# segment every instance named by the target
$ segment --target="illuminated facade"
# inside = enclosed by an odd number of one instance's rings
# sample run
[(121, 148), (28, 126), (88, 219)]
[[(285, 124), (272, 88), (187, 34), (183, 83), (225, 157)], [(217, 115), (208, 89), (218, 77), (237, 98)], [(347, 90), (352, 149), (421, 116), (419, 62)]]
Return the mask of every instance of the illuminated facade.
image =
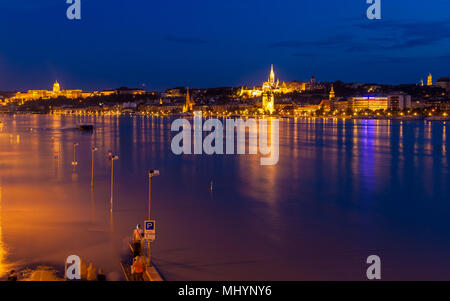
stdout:
[(271, 90), (276, 94), (286, 94), (294, 92), (300, 92), (305, 91), (311, 88), (315, 85), (315, 79), (316, 78), (312, 77), (311, 82), (299, 82), (295, 81), (289, 82), (281, 82), (275, 78), (275, 74), (273, 69), (273, 65), (272, 65), (268, 80), (267, 82), (264, 82), (262, 86), (252, 87), (254, 88), (249, 88), (242, 86), (238, 94), (239, 97), (245, 97), (252, 98), (259, 97), (263, 96), (265, 87), (270, 84), (271, 86)]
[(268, 81), (263, 83), (262, 92), (262, 108), (265, 113), (267, 113), (272, 114), (274, 110), (274, 94), (277, 89), (279, 89), (279, 81), (275, 81), (275, 74), (273, 69), (273, 65), (272, 65)]
[(186, 97), (186, 101), (184, 106), (183, 107), (183, 112), (189, 112), (193, 110), (193, 106), (195, 105), (195, 101), (191, 98), (189, 92), (189, 87), (187, 90)]
[(332, 84), (331, 89), (329, 95), (329, 100), (331, 100), (335, 98), (334, 84), (333, 86)]
[(18, 101), (22, 103), (28, 101), (44, 99), (52, 99), (60, 97), (71, 99), (94, 97), (108, 96), (115, 95), (142, 95), (146, 94), (146, 91), (142, 89), (131, 89), (126, 87), (122, 87), (118, 89), (110, 90), (96, 91), (88, 92), (84, 92), (80, 89), (70, 90), (62, 90), (60, 85), (58, 81), (54, 82), (52, 90), (29, 90), (26, 92), (18, 92), (12, 97), (5, 99), (4, 104), (11, 102)]
[(64, 97), (72, 99), (81, 98), (83, 94), (82, 90), (61, 90), (60, 84), (56, 80), (53, 86), (53, 90), (29, 90), (25, 93), (19, 92), (13, 97), (7, 100), (10, 101), (18, 100), (21, 101), (26, 101), (44, 99), (48, 99), (60, 97)]
[(433, 82), (432, 75), (431, 72), (428, 76), (427, 85), (429, 86), (433, 86)]
[(350, 99), (350, 106), (353, 111), (358, 111), (367, 109), (372, 110), (387, 110), (389, 106), (388, 103), (388, 97), (355, 97)]
[(370, 110), (374, 111), (379, 110), (385, 110), (389, 109), (394, 110), (399, 110), (410, 109), (412, 104), (411, 100), (411, 96), (401, 92), (396, 92), (387, 96), (371, 97), (373, 96), (365, 97), (354, 97), (347, 100), (342, 100), (336, 99), (330, 100), (330, 106), (331, 110), (344, 111), (350, 110), (356, 112), (363, 110)]
[(60, 93), (61, 91), (60, 85), (57, 80), (56, 82), (55, 80), (55, 82), (53, 86), (53, 93)]

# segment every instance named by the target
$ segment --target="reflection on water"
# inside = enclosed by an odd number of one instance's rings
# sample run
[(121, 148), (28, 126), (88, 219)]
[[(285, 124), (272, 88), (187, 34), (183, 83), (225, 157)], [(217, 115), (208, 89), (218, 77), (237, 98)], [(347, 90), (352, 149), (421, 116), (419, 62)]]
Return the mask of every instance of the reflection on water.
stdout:
[(6, 275), (10, 268), (10, 264), (6, 263), (6, 258), (7, 254), (6, 247), (3, 240), (3, 220), (2, 199), (2, 180), (0, 177), (0, 276), (2, 276)]
[[(136, 224), (143, 223), (147, 216), (148, 169), (158, 168), (162, 174), (152, 182), (152, 214), (158, 223), (157, 239), (152, 248), (155, 262), (168, 280), (330, 280), (365, 279), (366, 257), (375, 253), (382, 258), (383, 279), (450, 279), (450, 223), (448, 147), (446, 124), (439, 122), (404, 122), (377, 120), (354, 120), (301, 118), (280, 120), (280, 159), (276, 166), (261, 166), (259, 156), (242, 155), (206, 156), (172, 155), (170, 147), (170, 119), (151, 117), (74, 117), (33, 115), (19, 116), (3, 116), (0, 128), (0, 271), (2, 278), (12, 267), (23, 268), (44, 264), (60, 268), (68, 255), (75, 254), (103, 269), (112, 280), (120, 276), (120, 259), (128, 252), (126, 242)], [(106, 157), (109, 150), (121, 158), (114, 162), (113, 194), (114, 210), (111, 214), (111, 161)], [(80, 123), (95, 123), (94, 133), (83, 133), (73, 128)], [(97, 148), (92, 166), (92, 149)], [(92, 167), (95, 185), (91, 187)]]

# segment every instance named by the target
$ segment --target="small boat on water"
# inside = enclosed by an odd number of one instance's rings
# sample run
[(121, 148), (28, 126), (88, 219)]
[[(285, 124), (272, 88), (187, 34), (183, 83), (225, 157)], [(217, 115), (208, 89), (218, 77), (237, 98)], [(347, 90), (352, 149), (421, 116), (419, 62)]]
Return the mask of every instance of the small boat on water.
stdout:
[(78, 129), (82, 131), (92, 131), (94, 130), (94, 126), (91, 124), (80, 124), (79, 126), (78, 124)]

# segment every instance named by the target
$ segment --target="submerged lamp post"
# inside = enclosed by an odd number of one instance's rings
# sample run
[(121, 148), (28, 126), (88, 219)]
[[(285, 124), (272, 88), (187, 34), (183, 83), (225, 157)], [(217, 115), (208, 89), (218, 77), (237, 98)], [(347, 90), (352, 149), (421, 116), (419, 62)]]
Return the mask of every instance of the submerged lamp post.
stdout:
[(73, 171), (75, 172), (75, 169), (78, 163), (76, 159), (76, 147), (79, 146), (79, 143), (74, 143), (73, 146), (73, 159), (72, 163), (73, 167)]
[(119, 159), (120, 158), (116, 155), (111, 157), (111, 193), (110, 204), (111, 212), (113, 212), (113, 179), (114, 161)]
[[(159, 176), (160, 174), (159, 170), (150, 170), (149, 173), (149, 206), (148, 211), (149, 209), (148, 216), (148, 220), (151, 220), (151, 185), (152, 177)], [(148, 258), (148, 265), (151, 266), (151, 252), (150, 241), (148, 238), (147, 242)]]
[(91, 179), (91, 187), (93, 187), (94, 183), (94, 152), (98, 150), (97, 147), (92, 147), (92, 164)]

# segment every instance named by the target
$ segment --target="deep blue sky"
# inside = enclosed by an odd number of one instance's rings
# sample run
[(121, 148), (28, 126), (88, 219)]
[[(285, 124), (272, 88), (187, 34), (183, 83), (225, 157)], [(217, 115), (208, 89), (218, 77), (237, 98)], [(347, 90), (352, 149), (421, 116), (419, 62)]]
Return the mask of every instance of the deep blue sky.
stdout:
[(118, 87), (124, 85), (135, 87), (145, 84), (151, 90), (177, 86), (207, 87), (248, 84), (259, 84), (266, 78), (269, 66), (273, 63), (281, 80), (308, 80), (312, 74), (320, 81), (342, 80), (349, 82), (416, 83), (431, 71), (435, 77), (450, 76), (450, 0), (382, 0), (382, 21), (370, 21), (365, 18), (367, 5), (365, 0), (178, 0), (82, 0), (82, 21), (69, 21), (66, 17), (66, 0), (2, 0), (0, 4), (0, 90), (48, 89), (56, 78), (64, 88), (100, 89)]

